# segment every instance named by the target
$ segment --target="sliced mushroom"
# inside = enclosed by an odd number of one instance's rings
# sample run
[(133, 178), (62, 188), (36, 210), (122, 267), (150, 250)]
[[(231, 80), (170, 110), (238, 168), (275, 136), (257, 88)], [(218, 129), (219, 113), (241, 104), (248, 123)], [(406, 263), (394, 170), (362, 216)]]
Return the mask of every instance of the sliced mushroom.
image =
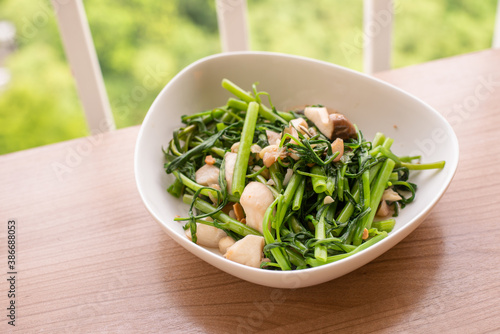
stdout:
[(218, 244), (219, 250), (222, 253), (220, 254), (224, 254), (226, 253), (228, 248), (235, 244), (235, 240), (231, 237), (229, 236), (227, 236), (220, 239)]
[(206, 164), (205, 164), (195, 172), (195, 179), (198, 184), (205, 186), (207, 186), (211, 184), (218, 184), (219, 170), (219, 168), (214, 165)]
[(345, 140), (351, 138), (356, 138), (357, 136), (356, 130), (353, 124), (342, 114), (338, 113), (328, 115), (330, 120), (333, 125), (333, 131), (331, 139), (336, 138), (340, 138)]
[(391, 188), (387, 188), (384, 192), (382, 196), (382, 200), (391, 202), (395, 202), (401, 200), (402, 198), (398, 193)]
[(242, 239), (238, 241), (228, 248), (224, 256), (228, 259), (235, 262), (257, 268), (259, 268), (263, 258), (263, 249), (265, 242), (262, 236), (251, 235), (247, 235)]
[(382, 200), (376, 213), (376, 216), (381, 217), (385, 217), (389, 215), (390, 214), (390, 210), (389, 205), (385, 202), (387, 201)]
[(334, 124), (330, 119), (328, 111), (325, 107), (307, 107), (304, 111), (306, 117), (312, 122), (313, 122), (320, 131), (322, 133), (329, 139), (331, 140), (334, 129)]
[[(200, 223), (196, 223), (197, 228), (196, 232), (197, 240), (197, 244), (207, 247), (214, 248), (218, 247), (219, 243), (221, 239), (228, 235), (222, 230), (218, 228)], [(186, 236), (191, 240), (191, 232), (189, 228), (185, 232)]]
[(303, 118), (299, 117), (290, 121), (290, 125), (297, 129), (297, 130), (303, 134), (306, 134), (307, 132), (308, 126), (306, 120)]
[(284, 132), (289, 134), (298, 139), (298, 133), (299, 131), (302, 135), (307, 134), (308, 128), (307, 121), (303, 118), (298, 118), (291, 120), (289, 123), (289, 127), (285, 128)]
[(273, 194), (267, 187), (267, 186), (259, 182), (250, 182), (245, 188), (240, 198), (240, 202), (246, 214), (246, 219), (247, 225), (257, 230), (262, 233), (263, 231), (263, 220), (265, 212), (274, 200)]
[(317, 135), (317, 132), (315, 128), (314, 127), (310, 127), (309, 126), (308, 131), (312, 138), (313, 137)]
[(236, 153), (232, 153), (228, 152), (225, 156), (225, 177), (227, 184), (227, 189), (229, 193), (231, 193), (232, 187), (232, 182), (234, 171), (237, 155)]

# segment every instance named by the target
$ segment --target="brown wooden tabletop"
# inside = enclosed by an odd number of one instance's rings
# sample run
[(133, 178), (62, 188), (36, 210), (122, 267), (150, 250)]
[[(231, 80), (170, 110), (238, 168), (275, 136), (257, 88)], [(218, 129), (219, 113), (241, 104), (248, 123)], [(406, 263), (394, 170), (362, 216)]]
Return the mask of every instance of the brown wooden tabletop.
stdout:
[[(24, 333), (262, 333), (325, 333), (329, 332), (360, 333), (500, 333), (500, 74), (500, 51), (487, 50), (378, 74), (380, 78), (406, 90), (428, 102), (448, 119), (457, 134), (460, 144), (460, 165), (450, 188), (422, 225), (396, 246), (369, 264), (345, 276), (317, 286), (294, 290), (282, 290), (258, 286), (236, 278), (207, 264), (185, 250), (168, 237), (146, 211), (137, 192), (133, 171), (133, 155), (138, 126), (108, 133), (0, 156), (0, 273), (2, 277), (0, 285), (1, 332), (18, 331)], [(8, 326), (9, 289), (7, 261), (7, 228), (9, 220), (16, 220), (16, 327)]]

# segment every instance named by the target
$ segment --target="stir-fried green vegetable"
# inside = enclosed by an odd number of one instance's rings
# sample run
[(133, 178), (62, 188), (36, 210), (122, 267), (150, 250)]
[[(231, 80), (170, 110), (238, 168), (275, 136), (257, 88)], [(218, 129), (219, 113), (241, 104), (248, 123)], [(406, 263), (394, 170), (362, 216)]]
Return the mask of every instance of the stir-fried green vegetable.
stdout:
[[(443, 168), (445, 162), (419, 164), (420, 157), (399, 157), (390, 150), (393, 140), (378, 132), (372, 142), (366, 140), (361, 132), (342, 115), (331, 111), (319, 105), (288, 112), (278, 111), (272, 104), (268, 93), (257, 91), (255, 84), (251, 93), (246, 91), (224, 78), (222, 86), (235, 95), (224, 106), (182, 117), (183, 126), (173, 133), (173, 138), (164, 151), (166, 159), (165, 172), (175, 175), (175, 182), (167, 189), (173, 196), (180, 197), (190, 206), (188, 217), (176, 217), (176, 221), (186, 221), (187, 235), (195, 242), (199, 241), (196, 228), (202, 224), (224, 231), (232, 245), (224, 249), (228, 254), (237, 252), (234, 242), (249, 236), (261, 236), (265, 245), (260, 251), (259, 267), (274, 270), (290, 270), (318, 266), (340, 260), (363, 250), (381, 240), (394, 228), (399, 211), (414, 200), (417, 186), (409, 181), (410, 170), (418, 169)], [(272, 107), (266, 107), (261, 100), (263, 95)]]

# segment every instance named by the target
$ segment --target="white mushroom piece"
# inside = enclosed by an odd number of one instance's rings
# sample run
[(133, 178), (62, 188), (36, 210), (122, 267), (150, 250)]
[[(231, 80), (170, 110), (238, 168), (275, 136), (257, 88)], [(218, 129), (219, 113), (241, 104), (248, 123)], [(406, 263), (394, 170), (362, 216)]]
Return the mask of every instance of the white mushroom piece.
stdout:
[(298, 133), (299, 132), (304, 135), (308, 132), (308, 126), (306, 120), (303, 118), (298, 118), (291, 120), (289, 123), (289, 127), (285, 128), (284, 132), (289, 134), (298, 139), (299, 138)]
[(222, 253), (220, 254), (224, 254), (226, 253), (228, 248), (235, 244), (235, 240), (231, 237), (230, 236), (226, 236), (220, 239), (218, 244), (219, 250)]
[(246, 224), (262, 233), (263, 233), (263, 220), (265, 212), (274, 200), (273, 194), (267, 187), (267, 186), (259, 182), (251, 182), (245, 187), (240, 199), (240, 203), (246, 214)]
[(206, 164), (205, 164), (195, 172), (195, 179), (198, 184), (205, 186), (210, 186), (216, 184), (218, 185), (219, 169), (219, 168), (214, 165)]
[(356, 130), (354, 126), (343, 114), (337, 113), (331, 113), (324, 107), (305, 107), (304, 112), (305, 116), (316, 125), (316, 126), (327, 138), (331, 140), (335, 138), (347, 139), (356, 137)]
[(225, 154), (225, 177), (227, 184), (227, 189), (229, 193), (231, 193), (232, 187), (232, 182), (235, 166), (237, 155), (237, 153), (233, 153), (229, 152)]
[(304, 112), (305, 116), (312, 122), (314, 123), (321, 133), (325, 135), (331, 141), (334, 128), (333, 122), (330, 121), (329, 117), (329, 113), (325, 107), (305, 107)]
[(386, 188), (388, 189), (385, 189), (382, 196), (382, 200), (384, 201), (395, 202), (401, 200), (402, 198), (398, 193), (391, 188)]
[(390, 206), (386, 203), (388, 202), (390, 203), (398, 201), (402, 199), (400, 195), (391, 188), (386, 188), (382, 196), (381, 202), (377, 211), (376, 215), (379, 217), (385, 217), (389, 216), (392, 212)]
[[(222, 230), (218, 228), (204, 224), (200, 223), (196, 223), (197, 228), (196, 229), (196, 235), (197, 239), (196, 243), (199, 245), (212, 248), (216, 248), (219, 247), (219, 241), (228, 235)], [(185, 231), (186, 236), (192, 241), (190, 228)]]
[(224, 257), (230, 260), (241, 264), (246, 265), (257, 268), (259, 268), (263, 258), (263, 250), (265, 242), (264, 237), (260, 236), (252, 235), (247, 235), (242, 239), (238, 241), (228, 248), (226, 253), (225, 253)]
[(376, 213), (377, 218), (378, 217), (388, 217), (391, 212), (390, 208), (386, 201), (382, 200), (380, 203)]

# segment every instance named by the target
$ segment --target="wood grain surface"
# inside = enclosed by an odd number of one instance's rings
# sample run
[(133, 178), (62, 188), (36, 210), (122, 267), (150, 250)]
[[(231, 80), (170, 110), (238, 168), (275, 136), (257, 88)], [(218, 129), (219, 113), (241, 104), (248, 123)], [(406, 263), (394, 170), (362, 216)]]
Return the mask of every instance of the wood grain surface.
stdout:
[[(460, 140), (460, 162), (458, 171), (448, 191), (422, 225), (395, 247), (367, 265), (345, 276), (317, 286), (294, 290), (281, 290), (254, 285), (233, 277), (209, 265), (187, 252), (168, 237), (146, 211), (137, 192), (133, 172), (133, 155), (138, 126), (109, 133), (0, 156), (0, 272), (2, 276), (0, 286), (1, 332), (40, 333), (331, 333), (500, 333), (500, 130), (500, 51), (489, 50), (377, 74), (379, 78), (409, 91), (432, 105), (450, 121)], [(7, 219), (17, 220), (17, 245), (16, 328), (7, 325)]]

